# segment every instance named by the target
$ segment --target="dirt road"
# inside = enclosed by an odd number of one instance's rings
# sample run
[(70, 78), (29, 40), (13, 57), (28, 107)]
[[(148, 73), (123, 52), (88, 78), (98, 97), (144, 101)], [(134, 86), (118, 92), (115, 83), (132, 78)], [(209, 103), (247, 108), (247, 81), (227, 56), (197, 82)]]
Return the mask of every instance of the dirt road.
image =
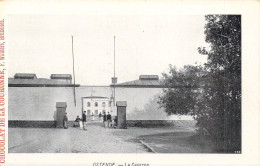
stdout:
[(169, 127), (155, 128), (148, 128), (130, 127), (127, 129), (106, 129), (102, 126), (102, 122), (91, 122), (87, 124), (87, 131), (85, 131), (80, 128), (71, 128), (67, 129), (59, 128), (9, 128), (9, 153), (148, 153), (152, 152), (163, 153), (214, 153), (212, 145), (208, 140), (194, 138), (196, 133), (194, 128)]
[(134, 141), (128, 141), (113, 134), (112, 131), (116, 129), (105, 129), (98, 125), (93, 125), (89, 124), (87, 132), (79, 128), (60, 129), (52, 128), (9, 128), (9, 153), (146, 153), (148, 152), (138, 140)]

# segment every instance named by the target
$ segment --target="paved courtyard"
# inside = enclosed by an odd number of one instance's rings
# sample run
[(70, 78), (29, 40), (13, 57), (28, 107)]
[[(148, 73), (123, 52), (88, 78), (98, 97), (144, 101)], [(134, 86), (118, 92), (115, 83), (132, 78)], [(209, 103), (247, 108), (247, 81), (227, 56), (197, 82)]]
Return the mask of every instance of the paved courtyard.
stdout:
[(9, 128), (9, 143), (8, 147), (9, 153), (149, 153), (153, 152), (166, 153), (192, 153), (211, 152), (211, 149), (207, 146), (201, 147), (195, 146), (189, 140), (190, 137), (195, 134), (194, 129), (176, 128), (172, 127), (160, 128), (139, 128), (117, 129), (113, 129), (103, 128), (101, 122), (93, 122), (88, 124), (88, 130), (86, 131), (79, 128), (71, 128), (67, 129), (55, 128)]

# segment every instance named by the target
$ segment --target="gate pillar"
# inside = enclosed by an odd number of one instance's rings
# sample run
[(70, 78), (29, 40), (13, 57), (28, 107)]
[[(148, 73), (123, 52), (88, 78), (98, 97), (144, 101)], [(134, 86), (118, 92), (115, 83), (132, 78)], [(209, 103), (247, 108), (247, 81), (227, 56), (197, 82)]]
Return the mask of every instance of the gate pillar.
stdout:
[(127, 128), (126, 119), (126, 112), (127, 102), (125, 101), (118, 101), (116, 102), (117, 110), (117, 128), (120, 129), (125, 129)]
[(62, 128), (63, 126), (63, 119), (66, 111), (67, 103), (65, 102), (56, 102), (57, 115), (56, 120), (56, 127), (58, 128)]

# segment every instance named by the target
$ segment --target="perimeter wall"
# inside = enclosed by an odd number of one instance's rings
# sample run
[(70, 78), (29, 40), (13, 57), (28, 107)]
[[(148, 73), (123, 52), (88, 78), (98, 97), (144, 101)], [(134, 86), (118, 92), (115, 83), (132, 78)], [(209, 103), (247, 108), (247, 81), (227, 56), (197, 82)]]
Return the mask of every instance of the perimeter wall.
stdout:
[[(75, 119), (78, 114), (81, 118), (82, 110), (82, 104), (81, 97), (94, 96), (110, 97), (112, 93), (111, 87), (107, 86), (83, 86), (79, 87), (76, 87), (76, 108), (74, 105), (73, 91), (73, 87), (8, 87), (8, 116), (9, 120), (17, 121), (51, 121), (55, 120), (56, 116), (56, 102), (67, 102), (67, 111), (68, 119), (71, 121), (76, 120)], [(158, 109), (159, 105), (157, 103), (159, 94), (163, 93), (162, 92), (162, 88), (138, 88), (116, 87), (116, 101), (127, 101), (127, 120), (176, 120), (180, 119), (183, 120), (187, 119), (191, 120), (191, 117), (181, 116), (174, 116), (168, 117), (162, 109)], [(114, 111), (112, 114), (116, 112)]]

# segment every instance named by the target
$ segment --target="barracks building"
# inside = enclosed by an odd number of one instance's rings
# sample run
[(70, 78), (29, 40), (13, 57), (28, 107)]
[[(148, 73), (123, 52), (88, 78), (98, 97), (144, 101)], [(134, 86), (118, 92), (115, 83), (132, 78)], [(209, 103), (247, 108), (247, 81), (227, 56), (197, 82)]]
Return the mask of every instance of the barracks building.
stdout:
[[(158, 96), (162, 93), (163, 88), (157, 75), (140, 75), (138, 79), (131, 81), (105, 86), (85, 86), (78, 84), (72, 84), (72, 76), (69, 74), (51, 74), (49, 78), (37, 78), (36, 74), (22, 73), (16, 73), (13, 78), (8, 78), (8, 111), (9, 127), (28, 127), (32, 126), (45, 127), (52, 127), (53, 123), (56, 119), (57, 115), (57, 103), (62, 102), (66, 102), (66, 110), (69, 121), (74, 121), (77, 116), (82, 116), (82, 112), (86, 111), (88, 117), (90, 118), (94, 116), (97, 117), (99, 113), (109, 112), (115, 116), (116, 114), (116, 109), (113, 98), (113, 92), (116, 91), (115, 101), (127, 101), (126, 117), (129, 124), (138, 121), (151, 121), (170, 122), (182, 119), (180, 116), (176, 116), (168, 117), (162, 108), (159, 108), (158, 102)], [(75, 95), (76, 104), (74, 101), (74, 93)]]

